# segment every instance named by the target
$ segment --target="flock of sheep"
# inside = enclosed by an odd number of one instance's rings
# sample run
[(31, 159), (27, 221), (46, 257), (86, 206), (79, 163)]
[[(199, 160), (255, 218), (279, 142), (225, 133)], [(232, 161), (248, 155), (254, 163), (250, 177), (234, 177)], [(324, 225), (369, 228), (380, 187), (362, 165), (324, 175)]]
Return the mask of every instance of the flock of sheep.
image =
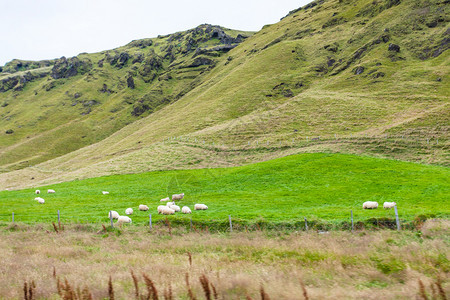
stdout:
[[(374, 201), (367, 201), (363, 203), (363, 209), (374, 209), (378, 208), (378, 202)], [(384, 202), (383, 207), (383, 208), (388, 209), (394, 208), (396, 205), (396, 203), (394, 202)]]
[[(191, 214), (192, 212), (188, 206), (183, 206), (180, 210), (180, 207), (175, 204), (175, 200), (182, 200), (184, 197), (184, 193), (180, 194), (176, 194), (172, 195), (172, 202), (168, 202), (171, 199), (168, 197), (160, 200), (160, 202), (167, 202), (167, 205), (162, 205), (158, 206), (157, 210), (158, 214), (169, 215), (175, 214), (175, 212), (181, 212), (185, 214)], [(111, 211), (107, 214), (109, 218), (116, 219), (118, 224), (128, 223), (132, 222), (131, 218), (126, 216), (120, 216), (117, 211)], [(204, 204), (194, 204), (194, 210), (205, 210), (209, 208)], [(138, 206), (140, 211), (149, 211), (149, 206), (142, 204)], [(125, 211), (125, 215), (129, 215), (133, 214), (133, 208), (127, 208)], [(103, 194), (110, 194), (104, 191)]]
[[(192, 212), (188, 206), (184, 206), (181, 208), (174, 202), (184, 199), (184, 193), (172, 195), (172, 200), (170, 203), (170, 198), (168, 197), (161, 199), (160, 202), (167, 202), (166, 205), (158, 205), (157, 210), (158, 214), (168, 215), (172, 215), (180, 211), (184, 214), (191, 214)], [(117, 219), (117, 223), (121, 224), (126, 223), (131, 223), (132, 221), (130, 217), (124, 216), (120, 216), (117, 211), (111, 211), (108, 213), (108, 217), (113, 219)], [(374, 201), (367, 201), (363, 203), (363, 209), (378, 209), (378, 202)], [(390, 209), (396, 206), (396, 202), (384, 202), (383, 207), (385, 209)], [(204, 204), (194, 204), (194, 210), (205, 210), (209, 208)], [(140, 211), (149, 211), (149, 206), (142, 204), (138, 207)], [(45, 200), (39, 196), (34, 199), (40, 204), (44, 204)], [(133, 214), (133, 208), (127, 208), (125, 211), (125, 215), (129, 215)], [(55, 191), (51, 189), (47, 189), (47, 193), (55, 193)], [(105, 195), (109, 194), (109, 192), (103, 190), (102, 194)], [(36, 190), (34, 194), (41, 194), (40, 190)]]

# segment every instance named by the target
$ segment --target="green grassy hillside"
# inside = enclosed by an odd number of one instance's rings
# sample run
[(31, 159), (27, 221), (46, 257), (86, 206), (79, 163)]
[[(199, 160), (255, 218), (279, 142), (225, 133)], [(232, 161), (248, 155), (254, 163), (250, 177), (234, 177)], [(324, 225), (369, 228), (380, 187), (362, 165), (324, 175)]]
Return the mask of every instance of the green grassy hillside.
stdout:
[(202, 82), (203, 77), (220, 61), (226, 59), (225, 53), (253, 34), (209, 25), (201, 25), (194, 29), (151, 39), (136, 40), (120, 48), (93, 54), (81, 54), (76, 57), (39, 62), (15, 60), (7, 64), (0, 73), (0, 172), (5, 172), (33, 165), (59, 156), (104, 139), (122, 127), (157, 110), (177, 100)]
[[(177, 205), (192, 207), (196, 203), (204, 203), (210, 208), (205, 211), (193, 211), (192, 215), (177, 214), (168, 218), (174, 222), (189, 222), (189, 217), (201, 224), (227, 224), (229, 214), (236, 222), (253, 223), (258, 222), (302, 224), (305, 216), (312, 224), (321, 221), (333, 224), (349, 221), (351, 209), (356, 221), (368, 222), (372, 218), (394, 218), (394, 211), (382, 209), (383, 202), (396, 201), (402, 222), (411, 222), (417, 215), (423, 215), (448, 218), (450, 211), (448, 200), (450, 189), (448, 168), (341, 154), (301, 154), (239, 167), (216, 169), (161, 171), (139, 174), (110, 176), (70, 182), (44, 187), (39, 187), (46, 202), (42, 205), (33, 200), (36, 196), (33, 189), (0, 192), (0, 221), (7, 222), (14, 211), (16, 221), (31, 223), (55, 221), (56, 211), (61, 210), (63, 222), (108, 222), (108, 210), (115, 210), (125, 216), (125, 208), (132, 207), (134, 211), (132, 218), (135, 225), (148, 223), (148, 213), (152, 214), (154, 221), (162, 219), (155, 211), (161, 199), (176, 193), (184, 192), (187, 196)], [(376, 210), (362, 210), (362, 203), (366, 201), (377, 201), (381, 206)], [(140, 204), (146, 204), (151, 208), (148, 212), (137, 211)], [(56, 194), (46, 194), (48, 187), (56, 190)], [(102, 195), (102, 191), (109, 191), (110, 195)]]
[[(147, 78), (132, 68), (126, 72), (136, 72), (136, 89), (126, 88), (125, 77), (117, 67), (106, 63), (113, 54), (80, 55), (80, 59), (89, 58), (94, 65), (101, 59), (106, 59), (96, 78), (110, 70), (98, 84), (97, 90), (102, 89), (101, 83), (112, 78), (122, 78), (106, 85), (117, 92), (103, 98), (116, 99), (84, 121), (66, 122), (71, 118), (61, 112), (59, 122), (51, 121), (53, 131), (37, 128), (42, 132), (27, 140), (26, 130), (19, 129), (2, 141), (1, 165), (5, 173), (0, 175), (0, 187), (23, 187), (112, 174), (160, 170), (242, 165), (246, 163), (266, 160), (298, 152), (345, 152), (449, 166), (448, 126), (449, 122), (449, 54), (448, 5), (441, 1), (409, 0), (363, 0), (359, 1), (329, 0), (319, 1), (292, 12), (278, 23), (266, 26), (215, 61), (214, 68), (192, 74), (185, 68), (177, 71), (179, 77), (192, 79), (180, 97), (171, 98), (168, 105), (146, 110), (139, 120), (129, 117), (133, 111), (151, 103), (155, 94), (154, 85), (165, 84), (162, 90), (171, 90), (166, 84), (173, 82), (178, 87), (185, 87), (175, 76), (168, 80), (154, 81), (149, 87), (142, 82)], [(64, 86), (72, 88), (68, 95), (74, 95), (79, 86), (93, 79), (87, 74), (69, 78)], [(127, 105), (127, 99), (134, 98), (140, 89), (149, 96)], [(193, 52), (187, 59), (182, 54), (177, 63), (191, 65), (195, 60)], [(3, 114), (0, 128), (7, 129), (12, 120), (6, 121), (8, 115)], [(158, 40), (152, 40), (156, 55), (162, 56), (163, 47), (157, 48)], [(27, 166), (56, 156), (60, 157), (31, 167)], [(31, 82), (21, 93), (39, 84)], [(111, 113), (116, 110), (128, 112), (117, 116)], [(181, 55), (187, 45), (181, 43), (179, 50)], [(18, 92), (6, 92), (12, 100)], [(86, 109), (84, 101), (78, 114)], [(202, 57), (211, 57), (211, 53), (202, 53)], [(17, 115), (22, 114), (22, 106), (18, 107)], [(46, 151), (36, 153), (41, 145)], [(58, 93), (57, 87), (47, 93)], [(160, 37), (162, 43), (170, 37)], [(93, 88), (86, 87), (86, 94)], [(58, 79), (50, 82), (63, 82)]]

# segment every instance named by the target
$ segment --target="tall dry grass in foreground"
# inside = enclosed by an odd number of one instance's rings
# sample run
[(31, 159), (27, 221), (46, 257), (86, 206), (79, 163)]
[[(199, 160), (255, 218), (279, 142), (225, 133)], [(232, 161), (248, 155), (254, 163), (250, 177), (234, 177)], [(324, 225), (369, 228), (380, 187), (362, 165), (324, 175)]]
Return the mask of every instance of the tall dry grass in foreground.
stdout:
[(11, 299), (183, 299), (448, 299), (450, 263), (448, 259), (450, 230), (449, 221), (427, 221), (420, 231), (393, 231), (331, 232), (327, 234), (319, 234), (315, 232), (281, 232), (265, 231), (227, 234), (198, 232), (188, 233), (176, 227), (171, 228), (171, 236), (166, 227), (155, 228), (151, 233), (140, 227), (130, 227), (112, 231), (86, 226), (66, 226), (64, 230), (57, 233), (45, 224), (32, 227), (22, 225), (0, 227), (0, 298)]

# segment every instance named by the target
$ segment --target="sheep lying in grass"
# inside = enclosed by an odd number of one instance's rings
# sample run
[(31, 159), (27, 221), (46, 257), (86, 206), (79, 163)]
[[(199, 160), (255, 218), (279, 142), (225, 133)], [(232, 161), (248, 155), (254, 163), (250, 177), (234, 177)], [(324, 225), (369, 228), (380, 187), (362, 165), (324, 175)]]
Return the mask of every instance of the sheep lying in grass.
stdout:
[(173, 205), (175, 205), (175, 202), (168, 202), (167, 201), (166, 206), (169, 207)]
[(141, 204), (140, 206), (139, 204), (139, 210), (142, 211), (148, 211), (149, 209), (150, 208), (146, 205)]
[(170, 205), (172, 206), (168, 207), (176, 212), (180, 212), (181, 209), (180, 208), (178, 205)]
[(186, 206), (183, 206), (181, 210), (182, 213), (186, 214), (190, 214), (192, 213), (190, 208)]
[(172, 200), (179, 200), (183, 199), (184, 195), (184, 193), (180, 193), (182, 194), (176, 194), (172, 195)]
[(114, 219), (118, 219), (120, 215), (119, 216), (118, 212), (114, 211), (110, 211), (108, 214), (109, 219), (110, 218), (112, 217)]
[(171, 215), (175, 213), (175, 210), (172, 209), (166, 206), (163, 206), (165, 207), (161, 210), (161, 214), (166, 215)]
[(35, 193), (36, 194), (40, 194), (40, 190), (36, 190)]
[(375, 201), (367, 201), (363, 203), (363, 209), (374, 209), (378, 208), (378, 203)]
[(170, 198), (168, 197), (161, 199), (160, 202), (165, 202), (170, 200)]
[(39, 204), (44, 204), (45, 202), (45, 200), (44, 199), (40, 197), (36, 197), (35, 200), (37, 200)]
[(384, 202), (383, 207), (385, 209), (389, 209), (394, 208), (395, 205), (396, 207), (396, 203), (394, 202)]
[(117, 220), (117, 222), (120, 226), (121, 225), (124, 223), (132, 223), (132, 222), (131, 218), (130, 218), (126, 216), (119, 216)]
[(109, 192), (107, 191), (102, 191), (102, 194), (105, 195), (109, 194)]
[(133, 209), (131, 208), (127, 208), (125, 211), (126, 214), (129, 215), (133, 214)]
[(194, 210), (206, 210), (209, 208), (204, 204), (195, 204), (194, 206)]
[(55, 190), (51, 189), (48, 189), (47, 193), (55, 193)]

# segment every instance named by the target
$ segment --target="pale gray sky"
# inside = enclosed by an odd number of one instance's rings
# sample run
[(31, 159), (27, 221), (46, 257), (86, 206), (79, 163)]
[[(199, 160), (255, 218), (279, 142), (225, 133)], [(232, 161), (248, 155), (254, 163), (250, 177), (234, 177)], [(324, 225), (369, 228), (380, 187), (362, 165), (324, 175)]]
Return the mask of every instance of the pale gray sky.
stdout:
[(0, 67), (14, 58), (36, 60), (58, 58), (62, 56), (70, 57), (83, 52), (96, 52), (121, 46), (135, 39), (147, 38), (189, 29), (204, 23), (223, 26), (228, 28), (255, 31), (259, 30), (263, 25), (277, 22), (290, 11), (306, 4), (312, 0), (230, 0), (226, 1), (196, 0), (153, 1), (149, 0), (6, 0), (0, 0), (0, 26), (1, 30), (0, 39)]

